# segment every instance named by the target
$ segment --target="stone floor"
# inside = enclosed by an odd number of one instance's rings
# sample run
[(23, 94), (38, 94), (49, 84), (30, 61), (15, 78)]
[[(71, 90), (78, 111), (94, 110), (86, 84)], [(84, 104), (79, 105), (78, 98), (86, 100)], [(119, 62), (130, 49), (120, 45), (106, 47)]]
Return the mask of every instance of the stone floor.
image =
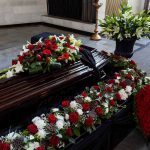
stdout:
[[(38, 34), (42, 32), (49, 32), (67, 34), (71, 34), (71, 33), (67, 31), (63, 31), (58, 29), (45, 26), (41, 25), (32, 25), (32, 26), (5, 28), (0, 28), (0, 69), (8, 67), (11, 65), (11, 60), (17, 56), (15, 55), (19, 54), (19, 52), (21, 49), (23, 44), (25, 44), (27, 40), (30, 41), (31, 36)], [(145, 70), (150, 76), (150, 40), (146, 39), (142, 39), (137, 41), (134, 47), (134, 53), (135, 51), (133, 58), (143, 70)], [(148, 148), (141, 134), (135, 129), (114, 149), (117, 150), (148, 150)], [(81, 35), (77, 34), (74, 35), (79, 38), (83, 41), (84, 45), (88, 45), (88, 46), (96, 48), (100, 51), (103, 50), (109, 50), (107, 51), (113, 52), (115, 48), (115, 42), (111, 40), (105, 39), (104, 38), (100, 41), (91, 41), (88, 36)]]

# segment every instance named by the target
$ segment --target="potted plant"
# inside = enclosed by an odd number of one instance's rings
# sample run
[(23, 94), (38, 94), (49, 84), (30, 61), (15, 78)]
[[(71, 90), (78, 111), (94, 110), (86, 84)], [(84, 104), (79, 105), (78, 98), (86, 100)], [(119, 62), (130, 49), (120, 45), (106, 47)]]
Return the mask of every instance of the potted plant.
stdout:
[(118, 15), (108, 16), (103, 20), (100, 20), (100, 22), (99, 26), (103, 27), (102, 28), (102, 35), (104, 35), (108, 38), (110, 39), (114, 39), (116, 42), (115, 54), (127, 57), (127, 58), (131, 58), (133, 54), (133, 47), (135, 43), (135, 41), (145, 36), (146, 37), (150, 37), (150, 11), (146, 13), (146, 12), (143, 11), (137, 14), (134, 14), (132, 10), (132, 7), (127, 4), (128, 3), (123, 2), (121, 5), (121, 9), (118, 11)]

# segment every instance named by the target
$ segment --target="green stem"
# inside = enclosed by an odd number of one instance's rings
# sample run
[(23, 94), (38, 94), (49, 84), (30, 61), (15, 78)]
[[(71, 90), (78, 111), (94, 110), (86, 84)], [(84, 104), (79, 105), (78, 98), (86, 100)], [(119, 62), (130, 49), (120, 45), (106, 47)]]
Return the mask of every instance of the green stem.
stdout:
[(0, 70), (0, 74), (4, 74), (9, 70), (11, 70), (9, 68), (5, 68), (5, 69)]

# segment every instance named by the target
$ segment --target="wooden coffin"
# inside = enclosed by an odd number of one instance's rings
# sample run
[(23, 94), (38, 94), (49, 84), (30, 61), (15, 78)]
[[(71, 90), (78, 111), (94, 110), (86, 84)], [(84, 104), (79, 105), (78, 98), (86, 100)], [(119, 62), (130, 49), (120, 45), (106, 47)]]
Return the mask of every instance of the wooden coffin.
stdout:
[[(33, 112), (37, 107), (37, 105), (47, 97), (52, 94), (60, 94), (60, 91), (76, 85), (77, 84), (82, 83), (86, 79), (91, 78), (95, 74), (95, 70), (94, 69), (87, 66), (80, 61), (79, 61), (75, 63), (62, 69), (56, 71), (52, 73), (40, 74), (28, 76), (23, 75), (19, 75), (10, 79), (1, 81), (0, 84), (0, 123), (1, 121), (0, 127), (3, 128), (10, 124), (13, 124), (13, 122), (17, 122), (16, 119), (19, 120), (22, 118), (24, 112), (26, 114), (30, 113), (31, 109)], [(88, 46), (83, 46), (83, 48), (90, 50), (91, 50), (92, 54), (95, 59), (96, 63), (96, 67), (100, 70), (102, 69), (105, 64), (107, 64), (108, 58), (107, 58), (99, 53), (98, 51), (93, 48), (87, 47)], [(12, 121), (11, 117), (12, 118), (13, 116), (14, 120)]]

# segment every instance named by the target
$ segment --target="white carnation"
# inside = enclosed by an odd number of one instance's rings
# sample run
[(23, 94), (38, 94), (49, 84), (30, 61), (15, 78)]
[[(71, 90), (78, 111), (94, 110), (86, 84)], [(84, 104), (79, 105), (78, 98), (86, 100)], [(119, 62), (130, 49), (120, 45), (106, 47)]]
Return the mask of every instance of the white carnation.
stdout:
[(78, 114), (80, 115), (84, 114), (83, 113), (82, 109), (77, 109)]
[(84, 98), (84, 102), (91, 102), (93, 100), (91, 98), (87, 96), (87, 97)]
[(54, 108), (53, 107), (52, 112), (58, 112), (60, 110), (58, 108)]
[(65, 114), (65, 119), (68, 120), (69, 119), (69, 115), (67, 114)]
[(62, 129), (64, 125), (64, 121), (60, 120), (59, 119), (56, 123), (56, 127), (59, 129)]
[(20, 135), (18, 133), (12, 132), (10, 133), (6, 136), (6, 138), (7, 140), (12, 141), (18, 137), (20, 137)]
[(29, 143), (25, 146), (25, 149), (27, 150), (34, 150), (40, 146), (38, 142), (31, 142)]
[(41, 139), (45, 138), (46, 136), (46, 131), (43, 129), (42, 129), (38, 131), (37, 134)]
[(126, 100), (128, 97), (128, 96), (124, 89), (122, 89), (118, 92), (120, 95), (122, 100)]
[(70, 103), (70, 107), (74, 109), (78, 106), (77, 105), (76, 101), (71, 101)]
[(126, 86), (126, 87), (125, 91), (130, 94), (131, 94), (132, 88), (131, 86)]
[(43, 120), (39, 117), (34, 117), (36, 118), (32, 119), (32, 122), (36, 125), (38, 129), (43, 129), (46, 125), (47, 124), (43, 121), (45, 120)]
[(57, 113), (56, 117), (59, 121), (60, 120), (64, 121), (64, 117), (62, 115), (58, 115)]

